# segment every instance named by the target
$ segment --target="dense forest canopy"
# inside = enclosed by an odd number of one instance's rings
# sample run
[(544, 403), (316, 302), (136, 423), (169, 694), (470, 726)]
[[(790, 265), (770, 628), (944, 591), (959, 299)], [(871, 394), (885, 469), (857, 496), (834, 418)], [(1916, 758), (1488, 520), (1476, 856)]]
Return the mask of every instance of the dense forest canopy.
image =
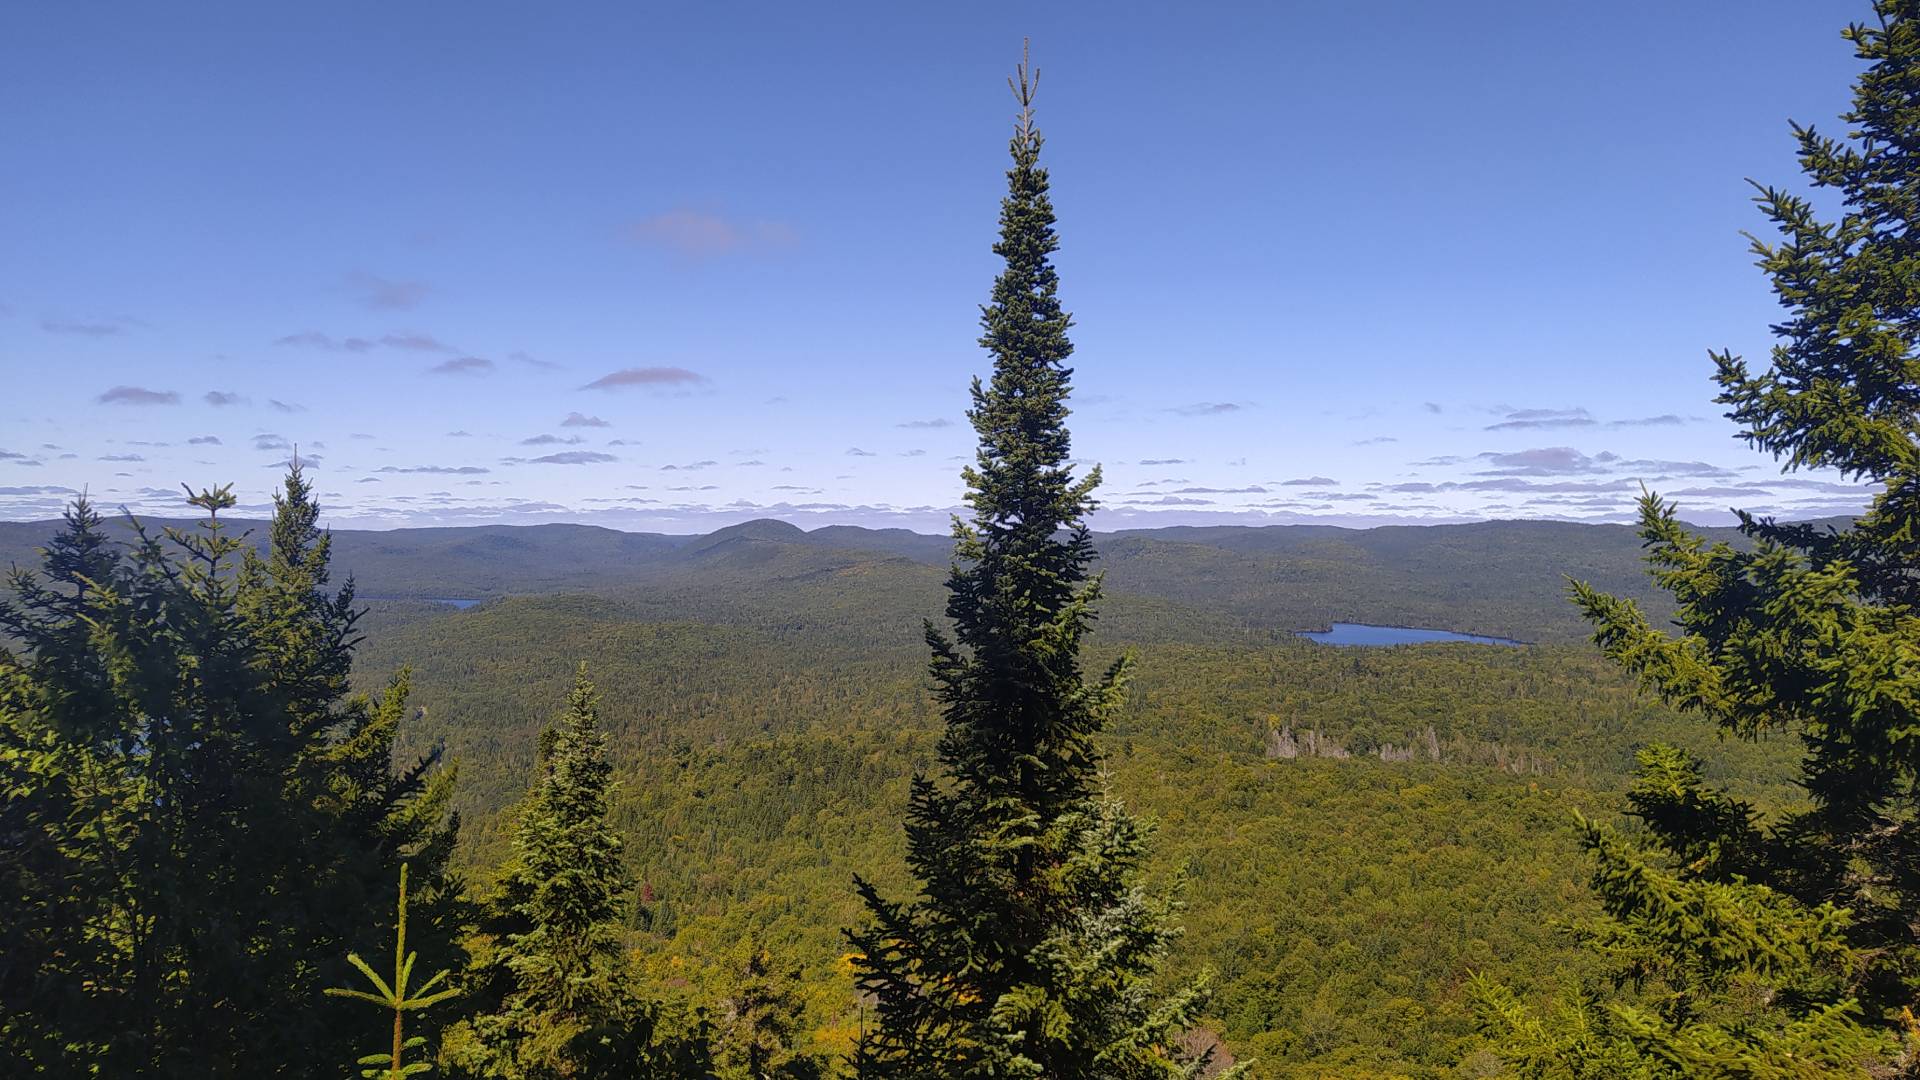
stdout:
[[(1362, 530), (1314, 526), (1091, 531), (1102, 475), (1072, 455), (1072, 328), (1053, 258), (1062, 245), (1033, 105), (1037, 76), (1024, 62), (981, 340), (990, 368), (971, 387), (967, 512), (950, 537), (756, 520), (695, 537), (558, 525), (329, 532), (306, 470), (289, 467), (269, 521), (233, 522), (230, 487), (190, 491), (194, 517), (161, 523), (107, 518), (83, 496), (60, 522), (0, 523), (0, 559), (15, 567), (0, 605), (0, 1060), (18, 1076), (708, 1077), (723, 1080), (858, 1078), (1788, 1078), (1920, 1076), (1920, 752), (1920, 268), (1909, 226), (1920, 206), (1920, 3), (1881, 0), (1846, 36), (1864, 65), (1841, 135), (1792, 129), (1812, 197), (1761, 185), (1755, 202), (1777, 235), (1752, 247), (1785, 312), (1765, 364), (1714, 354), (1719, 399), (1750, 445), (1790, 468), (1831, 467), (1874, 486), (1861, 517), (1696, 530), (1649, 492), (1637, 528), (1522, 521)], [(1337, 649), (1297, 635), (1337, 620), (1469, 630), (1525, 642)]]

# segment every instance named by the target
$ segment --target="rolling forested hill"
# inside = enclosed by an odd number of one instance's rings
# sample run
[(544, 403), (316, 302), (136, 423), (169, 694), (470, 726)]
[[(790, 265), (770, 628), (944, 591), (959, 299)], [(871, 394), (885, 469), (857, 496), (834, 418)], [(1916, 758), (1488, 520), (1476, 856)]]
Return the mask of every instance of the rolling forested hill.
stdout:
[[(1191, 624), (1205, 638), (1227, 620), (1244, 630), (1263, 633), (1321, 627), (1334, 620), (1435, 627), (1539, 641), (1584, 641), (1587, 631), (1563, 598), (1567, 575), (1657, 608), (1664, 602), (1642, 573), (1638, 538), (1627, 526), (1515, 521), (1456, 525), (1350, 529), (1327, 526), (1181, 527), (1096, 534), (1115, 608), (1165, 612), (1168, 602), (1182, 608), (1163, 633)], [(951, 539), (901, 530), (837, 526), (805, 531), (785, 522), (759, 519), (699, 536), (632, 533), (582, 525), (490, 526), (334, 532), (334, 566), (354, 576), (363, 597), (485, 599), (512, 595), (633, 589), (657, 592), (676, 611), (687, 603), (738, 605), (736, 592), (857, 571), (863, 586), (912, 619), (937, 613)], [(0, 522), (0, 565), (31, 565), (56, 522)], [(1734, 531), (1707, 529), (1710, 539), (1734, 539)], [(258, 521), (230, 523), (262, 536)], [(149, 528), (183, 523), (150, 519)]]
[[(1543, 993), (1591, 970), (1561, 928), (1591, 911), (1571, 811), (1612, 814), (1637, 745), (1659, 736), (1708, 754), (1717, 774), (1768, 805), (1790, 798), (1780, 744), (1728, 744), (1646, 700), (1585, 645), (1438, 646), (1346, 651), (1206, 621), (1186, 605), (1116, 599), (1090, 663), (1131, 646), (1141, 659), (1132, 697), (1104, 745), (1114, 791), (1162, 823), (1159, 871), (1187, 877), (1181, 967), (1218, 971), (1217, 1023), (1235, 1052), (1260, 1058), (1262, 1076), (1447, 1076), (1472, 1045), (1463, 987), (1469, 972), (1486, 971)], [(907, 776), (929, 764), (938, 725), (914, 631), (935, 597), (896, 563), (862, 564), (717, 595), (663, 588), (502, 599), (462, 611), (427, 604), (376, 605), (362, 664), (369, 676), (411, 661), (424, 714), (413, 729), (414, 749), (439, 739), (460, 762), (470, 859), (490, 867), (504, 850), (497, 811), (517, 795), (531, 766), (533, 744), (579, 658), (607, 691), (605, 718), (622, 766), (619, 816), (648, 896), (636, 926), (663, 982), (699, 991), (734, 943), (750, 933), (808, 965), (820, 1038), (842, 1049), (858, 1023), (836, 930), (859, 919), (850, 877), (897, 865)]]
[[(1583, 641), (1584, 627), (1562, 597), (1564, 571), (1650, 602), (1635, 536), (1623, 527), (1506, 522), (1477, 525), (1363, 530), (1308, 527), (1137, 530), (1098, 537), (1109, 588), (1090, 664), (1131, 648), (1140, 664), (1126, 710), (1103, 742), (1112, 790), (1160, 823), (1156, 872), (1185, 877), (1186, 926), (1175, 967), (1219, 973), (1212, 1021), (1234, 1054), (1259, 1059), (1256, 1076), (1452, 1076), (1473, 1045), (1462, 986), (1477, 971), (1541, 994), (1579, 981), (1593, 964), (1561, 931), (1591, 908), (1571, 812), (1615, 813), (1636, 746), (1658, 736), (1705, 752), (1715, 775), (1767, 806), (1790, 800), (1783, 745), (1726, 743), (1642, 697)], [(922, 620), (942, 612), (947, 539), (902, 532), (752, 522), (695, 538), (557, 525), (335, 533), (335, 570), (353, 573), (369, 608), (357, 676), (368, 687), (411, 664), (418, 707), (401, 752), (441, 744), (458, 764), (463, 862), (483, 880), (504, 855), (506, 813), (525, 788), (537, 739), (584, 659), (598, 684), (621, 783), (616, 812), (645, 901), (632, 917), (633, 941), (661, 986), (697, 996), (748, 934), (808, 969), (809, 1019), (821, 1046), (845, 1050), (860, 1021), (838, 930), (860, 919), (850, 877), (858, 869), (894, 895), (906, 890), (899, 823), (909, 776), (929, 763), (938, 726), (925, 672)], [(1521, 649), (1457, 644), (1349, 651), (1308, 643), (1290, 632), (1337, 619), (1467, 629), (1537, 642)], [(0, 524), (0, 561), (30, 565), (47, 523)]]

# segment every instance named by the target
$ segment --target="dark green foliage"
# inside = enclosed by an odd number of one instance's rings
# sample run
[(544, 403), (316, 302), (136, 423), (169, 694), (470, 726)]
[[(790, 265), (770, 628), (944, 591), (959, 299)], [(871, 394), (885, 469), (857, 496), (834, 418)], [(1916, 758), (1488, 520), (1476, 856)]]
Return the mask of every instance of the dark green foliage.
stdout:
[[(1730, 743), (1634, 691), (1632, 681), (1588, 647), (1333, 649), (1304, 642), (1171, 644), (1103, 617), (1086, 662), (1099, 667), (1126, 645), (1143, 646), (1126, 703), (1098, 742), (1116, 794), (1160, 823), (1151, 872), (1184, 875), (1185, 931), (1168, 956), (1175, 974), (1218, 970), (1210, 1026), (1263, 1077), (1447, 1076), (1473, 1042), (1463, 985), (1469, 971), (1488, 971), (1533, 994), (1598, 966), (1552, 927), (1593, 907), (1580, 848), (1564, 826), (1573, 807), (1609, 807), (1629, 780), (1636, 745), (1664, 740), (1713, 754), (1705, 775), (1766, 811), (1789, 798), (1786, 738)], [(941, 721), (924, 694), (924, 652), (874, 646), (866, 615), (918, 602), (853, 572), (804, 589), (771, 583), (713, 596), (678, 617), (602, 596), (522, 596), (470, 609), (375, 605), (362, 658), (374, 674), (417, 657), (415, 745), (444, 738), (461, 763), (462, 863), (480, 877), (505, 858), (512, 836), (499, 812), (524, 790), (540, 728), (571, 684), (573, 658), (587, 658), (606, 694), (599, 711), (621, 790), (612, 815), (638, 879), (653, 891), (628, 920), (648, 991), (720, 1016), (733, 989), (739, 943), (751, 936), (806, 969), (808, 1045), (821, 1052), (847, 1052), (862, 1023), (834, 928), (858, 922), (862, 909), (844, 883), (857, 870), (893, 897), (910, 890), (899, 825), (912, 772), (929, 766)], [(1321, 733), (1354, 756), (1347, 761), (1267, 760), (1266, 733), (1281, 725)], [(1382, 751), (1420, 747), (1412, 761), (1381, 761)], [(1427, 761), (1424, 736), (1432, 727), (1443, 757)]]
[(364, 1067), (361, 1074), (369, 1080), (397, 1080), (431, 1071), (431, 1065), (424, 1061), (404, 1063), (405, 1051), (422, 1048), (427, 1040), (422, 1036), (406, 1037), (404, 1023), (406, 1013), (420, 1011), (457, 995), (459, 990), (449, 987), (433, 988), (447, 979), (448, 972), (443, 968), (415, 986), (411, 980), (419, 955), (406, 949), (407, 907), (407, 864), (401, 864), (396, 911), (394, 967), (391, 979), (384, 979), (355, 953), (349, 953), (347, 959), (374, 988), (372, 992), (330, 986), (324, 992), (329, 996), (365, 1001), (392, 1013), (392, 1044), (388, 1051), (361, 1056), (356, 1062)]
[(767, 949), (750, 937), (739, 948), (731, 985), (718, 1004), (715, 1022), (714, 1065), (716, 1080), (819, 1080), (827, 1075), (826, 1062), (797, 1048), (803, 1038), (804, 988), (802, 968), (778, 963)]
[[(1632, 990), (1631, 998), (1606, 1003), (1583, 999), (1543, 1023), (1508, 990), (1488, 982), (1478, 987), (1482, 1020), (1497, 1047), (1522, 1076), (1753, 1077), (1859, 1076), (1879, 1047), (1846, 989), (1865, 958), (1847, 940), (1849, 918), (1828, 902), (1810, 908), (1785, 895), (1737, 876), (1718, 879), (1697, 872), (1712, 863), (1683, 863), (1669, 870), (1597, 824), (1583, 823), (1584, 842), (1595, 865), (1593, 884), (1607, 917), (1580, 928), (1578, 939), (1599, 955), (1616, 986)], [(1699, 807), (1717, 796), (1689, 790), (1676, 803)], [(1678, 857), (1684, 847), (1678, 843), (1663, 852)]]
[[(932, 633), (943, 730), (898, 644), (941, 587), (928, 537), (754, 523), (691, 539), (562, 526), (326, 536), (298, 472), (257, 544), (191, 526), (167, 543), (109, 530), (81, 504), (0, 627), (0, 872), (0, 1061), (52, 1075), (332, 1074), (360, 1019), (298, 997), (347, 974), (332, 958), (386, 905), (397, 860), (415, 859), (417, 941), (436, 964), (460, 928), (450, 771), (429, 768), (441, 737), (474, 756), (459, 804), (480, 811), (482, 831), (460, 860), (478, 868), (511, 842), (466, 982), (479, 1016), (453, 1030), (442, 1060), (492, 1076), (814, 1076), (831, 1050), (880, 1075), (1179, 1075), (1178, 1051), (1221, 1036), (1265, 1077), (1448, 1076), (1469, 1047), (1466, 974), (1508, 1065), (1530, 1077), (1810, 1076), (1855, 1071), (1872, 1050), (1898, 1062), (1912, 993), (1913, 415), (1907, 142), (1891, 134), (1854, 148), (1803, 135), (1814, 179), (1846, 191), (1850, 218), (1825, 230), (1803, 202), (1763, 193), (1790, 242), (1760, 252), (1796, 314), (1766, 375), (1720, 357), (1725, 400), (1764, 450), (1884, 481), (1888, 494), (1859, 526), (1840, 533), (1754, 521), (1725, 547), (1697, 542), (1656, 505), (1647, 526), (1689, 636), (1678, 646), (1649, 629), (1674, 607), (1620, 604), (1628, 539), (1610, 529), (1515, 522), (1429, 529), (1186, 529), (1101, 538), (1110, 597), (1089, 574), (1091, 491), (1068, 469), (1066, 328), (1049, 259), (1054, 240), (1037, 135), (1023, 118), (998, 252), (1008, 261), (984, 320), (996, 374), (973, 398), (982, 449), (948, 596), (954, 639)], [(1580, 575), (1610, 654), (1715, 725), (1681, 726), (1670, 709), (1631, 701), (1623, 678), (1562, 649), (1337, 652), (1280, 639), (1336, 616), (1563, 640), (1577, 617), (1544, 607), (1563, 568)], [(1855, 33), (1872, 61), (1855, 124), (1905, 127), (1912, 33), (1904, 5), (1885, 5), (1886, 26)], [(329, 562), (371, 567), (391, 596), (495, 596), (472, 613), (380, 601), (357, 677), (371, 696), (343, 697), (360, 622), (352, 588), (329, 592)], [(1639, 749), (1633, 833), (1559, 825)], [(603, 717), (582, 679), (548, 738), (532, 736), (579, 655), (619, 690)], [(869, 925), (856, 958), (881, 1012), (856, 1004), (830, 928), (863, 917)], [(1156, 1003), (1146, 979), (1162, 962), (1174, 977), (1221, 971), (1210, 1016), (1189, 993)], [(1806, 736), (1808, 804), (1782, 791), (1778, 731)], [(1573, 981), (1602, 988), (1617, 983), (1544, 1015), (1525, 1001)], [(1157, 886), (1175, 881), (1192, 904), (1176, 942)], [(1141, 665), (1105, 668), (1122, 641), (1155, 645)], [(1309, 733), (1339, 761), (1277, 757)], [(537, 777), (517, 820), (494, 816), (530, 771)], [(1698, 757), (1717, 726), (1758, 737)], [(1161, 822), (1155, 844), (1105, 791)], [(558, 587), (595, 589), (593, 596), (497, 598)], [(622, 841), (645, 882), (631, 905)], [(1103, 642), (1081, 650), (1098, 599)], [(851, 867), (869, 875), (862, 898), (843, 888)], [(421, 763), (394, 775), (395, 746)]]
[(327, 1074), (345, 1050), (331, 1010), (314, 1006), (353, 928), (386, 906), (393, 870), (410, 855), (436, 883), (430, 940), (448, 938), (450, 825), (441, 820), (450, 792), (425, 762), (399, 777), (391, 776), (391, 738), (404, 710), (404, 680), (380, 702), (344, 698), (353, 645), (351, 591), (326, 596), (326, 539), (314, 530), (310, 492), (296, 469), (278, 508), (268, 558), (247, 557), (218, 517), (233, 501), (225, 487), (193, 496), (208, 518), (198, 527), (137, 536), (130, 553), (105, 540), (99, 518), (82, 499), (43, 559), (43, 575), (15, 574), (15, 600), (0, 605), (0, 627), (17, 645), (0, 660), (0, 822), (34, 839), (0, 861), (5, 949), (4, 1053), (49, 1073), (227, 1076), (258, 1060), (284, 1062), (289, 1075)]
[(1054, 219), (1032, 111), (1032, 83), (1023, 64), (1015, 88), (1021, 107), (995, 251), (1006, 263), (983, 314), (981, 344), (995, 356), (991, 385), (973, 382), (971, 420), (980, 440), (975, 466), (964, 471), (974, 524), (958, 523), (947, 610), (955, 638), (927, 627), (934, 677), (947, 724), (938, 746), (941, 776), (914, 780), (907, 815), (907, 861), (923, 892), (905, 905), (887, 901), (865, 880), (859, 886), (871, 923), (851, 935), (859, 984), (876, 1002), (875, 1027), (861, 1034), (855, 1068), (865, 1077), (1166, 1077), (1188, 1075), (1205, 1063), (1176, 1061), (1173, 1043), (1195, 1019), (1204, 996), (1194, 988), (1157, 1001), (1149, 983), (1174, 933), (1167, 904), (1144, 893), (1138, 882), (1147, 832), (1096, 787), (1094, 737), (1120, 698), (1126, 663), (1087, 683), (1080, 668), (1080, 642), (1091, 626), (1100, 583), (1087, 572), (1094, 551), (1084, 521), (1099, 474), (1073, 479), (1066, 419), (1070, 320), (1057, 299)]
[(561, 722), (549, 730), (541, 748), (542, 774), (521, 817), (518, 864), (507, 874), (502, 888), (522, 895), (514, 905), (514, 914), (525, 920), (526, 930), (511, 936), (509, 965), (523, 991), (564, 1011), (594, 1007), (620, 955), (617, 929), (630, 880), (622, 859), (622, 842), (608, 822), (612, 770), (598, 722), (595, 692), (581, 667)]
[[(1920, 576), (1920, 240), (1911, 233), (1920, 198), (1920, 3), (1880, 0), (1874, 21), (1845, 31), (1867, 69), (1857, 83), (1844, 139), (1793, 127), (1807, 179), (1841, 197), (1840, 219), (1824, 222), (1809, 199), (1765, 186), (1756, 201), (1784, 239), (1752, 246), (1788, 316), (1776, 326), (1770, 367), (1756, 375), (1728, 352), (1715, 355), (1720, 398), (1748, 441), (1793, 468), (1824, 466), (1881, 486), (1866, 516), (1837, 531), (1743, 517), (1747, 548), (1703, 541), (1677, 522), (1674, 506), (1648, 494), (1640, 521), (1655, 579), (1677, 601), (1679, 637), (1659, 631), (1634, 605), (1580, 584), (1573, 590), (1605, 653), (1668, 701), (1738, 736), (1791, 731), (1805, 748), (1798, 776), (1806, 804), (1769, 820), (1703, 782), (1695, 762), (1664, 746), (1646, 751), (1632, 803), (1654, 851), (1646, 852), (1593, 825), (1586, 827), (1598, 894), (1610, 917), (1589, 938), (1636, 998), (1585, 1010), (1599, 1050), (1658, 1076), (1862, 1076), (1870, 1064), (1907, 1076), (1920, 1046), (1910, 1008), (1920, 987), (1920, 829), (1913, 795), (1920, 780)], [(1515, 1061), (1579, 1060), (1588, 1048), (1539, 1049), (1512, 1002), (1490, 994), (1489, 1016)]]
[[(1588, 650), (1436, 647), (1340, 651), (1297, 641), (1259, 647), (1220, 642), (1147, 648), (1127, 703), (1100, 744), (1117, 793), (1161, 822), (1153, 871), (1184, 874), (1187, 932), (1169, 957), (1176, 973), (1219, 969), (1213, 1025), (1262, 1077), (1447, 1076), (1470, 1036), (1461, 984), (1469, 970), (1488, 971), (1532, 991), (1593, 965), (1550, 932), (1551, 922), (1586, 910), (1578, 849), (1562, 827), (1570, 807), (1605, 804), (1587, 792), (1620, 787), (1635, 744), (1664, 739), (1715, 752), (1706, 773), (1764, 809), (1781, 802), (1779, 740), (1721, 745), (1653, 701), (1634, 701), (1630, 683)], [(911, 772), (930, 761), (939, 718), (926, 709), (919, 658), (906, 649), (872, 650), (863, 618), (876, 594), (846, 595), (858, 576), (822, 589), (731, 596), (746, 624), (643, 623), (623, 604), (585, 596), (522, 597), (465, 611), (376, 605), (356, 660), (377, 700), (402, 659), (418, 658), (402, 736), (416, 747), (444, 738), (461, 762), (462, 865), (484, 875), (508, 853), (512, 829), (500, 826), (512, 785), (525, 791), (540, 728), (572, 686), (570, 657), (588, 657), (602, 685), (622, 688), (598, 707), (621, 789), (611, 818), (651, 892), (648, 923), (628, 918), (648, 989), (710, 1012), (718, 1033), (736, 984), (739, 943), (753, 936), (806, 969), (805, 1047), (814, 1053), (848, 1049), (860, 1023), (833, 930), (861, 914), (844, 881), (857, 868), (892, 895), (909, 889), (898, 825)], [(1350, 761), (1267, 761), (1263, 738), (1277, 724), (1317, 731), (1354, 753)], [(1382, 763), (1375, 751), (1416, 741), (1434, 726), (1443, 760)], [(352, 1005), (336, 1021), (347, 1053), (362, 1050), (365, 1020)], [(428, 1012), (422, 1031), (479, 1002), (466, 997)], [(408, 939), (426, 929), (417, 898)], [(1119, 652), (1109, 639), (1089, 662)]]
[[(108, 753), (89, 735), (104, 676), (91, 662), (90, 628), (82, 617), (105, 602), (99, 592), (117, 570), (117, 554), (102, 534), (98, 513), (83, 498), (69, 510), (66, 529), (49, 543), (44, 554), (44, 581), (16, 572), (11, 582), (22, 598), (18, 606), (0, 607), (0, 627), (39, 647), (31, 661), (0, 653), (0, 1054), (55, 1074), (79, 1074), (105, 1035), (82, 979), (116, 961), (114, 943), (81, 930), (95, 914), (99, 888), (111, 879), (105, 856), (115, 837), (88, 836), (88, 821), (108, 821), (106, 812), (118, 802), (118, 778), (109, 771)], [(71, 722), (69, 731), (38, 713), (51, 685), (63, 685)]]
[(658, 1008), (638, 997), (625, 960), (620, 934), (631, 881), (623, 860), (623, 841), (608, 822), (613, 783), (604, 734), (599, 730), (596, 693), (581, 664), (561, 718), (541, 735), (535, 780), (519, 812), (514, 854), (487, 906), (469, 979), (480, 1013), (450, 1037), (448, 1055), (454, 1065), (475, 1076), (519, 1079), (614, 1074), (638, 1077), (699, 1075), (684, 1070), (703, 1063), (703, 1033), (667, 1035)]

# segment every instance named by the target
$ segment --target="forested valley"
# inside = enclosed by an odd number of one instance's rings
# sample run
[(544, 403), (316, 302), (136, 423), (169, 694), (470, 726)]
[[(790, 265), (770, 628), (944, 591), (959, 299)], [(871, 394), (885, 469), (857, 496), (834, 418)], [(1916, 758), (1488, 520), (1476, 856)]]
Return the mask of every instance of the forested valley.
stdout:
[[(971, 387), (967, 512), (950, 536), (753, 521), (696, 537), (565, 526), (328, 531), (310, 476), (294, 464), (266, 521), (231, 520), (231, 488), (192, 489), (193, 516), (136, 523), (77, 499), (64, 521), (0, 523), (0, 558), (15, 565), (0, 609), (0, 1071), (9, 1076), (952, 1078), (1920, 1077), (1920, 859), (1914, 858), (1920, 691), (1920, 267), (1907, 226), (1920, 204), (1920, 5), (1883, 0), (1847, 37), (1865, 64), (1843, 140), (1796, 128), (1808, 182), (1845, 195), (1835, 219), (1788, 191), (1762, 187), (1758, 206), (1781, 237), (1754, 248), (1787, 313), (1766, 366), (1715, 356), (1718, 399), (1758, 452), (1873, 482), (1878, 494), (1861, 517), (1697, 529), (1651, 492), (1635, 526), (1508, 521), (1446, 526), (1093, 530), (1101, 473), (1071, 455), (1071, 322), (1057, 293), (1055, 214), (1025, 64), (981, 342), (992, 369)], [(1342, 620), (1498, 635), (1520, 644), (1323, 645), (1298, 635)]]

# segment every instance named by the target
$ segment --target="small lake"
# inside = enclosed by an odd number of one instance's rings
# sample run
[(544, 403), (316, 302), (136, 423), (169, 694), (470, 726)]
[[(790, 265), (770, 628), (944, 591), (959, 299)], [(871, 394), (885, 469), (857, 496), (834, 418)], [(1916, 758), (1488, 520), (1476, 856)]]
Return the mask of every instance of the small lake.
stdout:
[(1526, 644), (1517, 640), (1439, 630), (1334, 622), (1329, 631), (1300, 631), (1297, 635), (1324, 644), (1338, 646), (1390, 646), (1450, 642), (1506, 646), (1518, 646)]
[(484, 602), (482, 598), (417, 597), (385, 596), (366, 595), (358, 598), (373, 601), (411, 602), (443, 604), (459, 609), (466, 609)]

